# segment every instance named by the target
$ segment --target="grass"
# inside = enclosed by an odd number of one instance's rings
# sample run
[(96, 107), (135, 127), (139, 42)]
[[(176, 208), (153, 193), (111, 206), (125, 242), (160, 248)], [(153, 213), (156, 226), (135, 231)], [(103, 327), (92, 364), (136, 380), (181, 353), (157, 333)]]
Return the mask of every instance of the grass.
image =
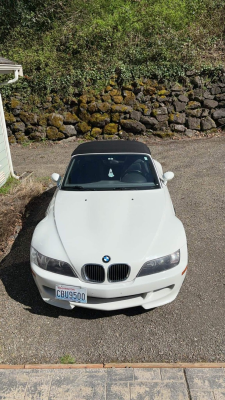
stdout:
[(6, 195), (13, 190), (16, 186), (20, 184), (20, 181), (12, 177), (9, 177), (5, 184), (0, 188), (0, 195)]
[(35, 181), (31, 178), (28, 178), (23, 181), (19, 182), (13, 178), (9, 178), (7, 182), (0, 190), (0, 258), (4, 252), (7, 247), (9, 239), (14, 234), (16, 227), (21, 226), (22, 224), (22, 220), (27, 204), (35, 197), (41, 194), (44, 189), (42, 183)]
[(74, 358), (68, 354), (63, 355), (61, 358), (60, 356), (59, 362), (62, 364), (75, 364), (76, 362)]
[(106, 83), (116, 68), (124, 81), (132, 80), (141, 77), (167, 79), (175, 78), (183, 75), (186, 70), (209, 71), (225, 66), (224, 60), (225, 44), (225, 0), (86, 0), (32, 0), (28, 2), (21, 0), (0, 3), (0, 55), (22, 64), (25, 77), (13, 86), (6, 86), (2, 88), (4, 95), (12, 91), (42, 94), (53, 93), (74, 94), (74, 88), (83, 85), (96, 87)]

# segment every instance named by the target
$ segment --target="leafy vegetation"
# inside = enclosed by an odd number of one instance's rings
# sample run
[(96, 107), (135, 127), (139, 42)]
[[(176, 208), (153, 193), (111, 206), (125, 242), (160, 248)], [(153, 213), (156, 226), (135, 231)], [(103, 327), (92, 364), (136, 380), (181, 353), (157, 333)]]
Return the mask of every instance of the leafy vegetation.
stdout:
[(12, 177), (9, 177), (6, 182), (1, 188), (0, 186), (0, 195), (5, 195), (12, 191), (15, 187), (16, 186), (20, 183), (18, 180)]
[(145, 76), (163, 79), (176, 78), (183, 75), (186, 70), (194, 69), (198, 72), (216, 70), (224, 65), (225, 29), (225, 0), (61, 0), (29, 0), (6, 0), (0, 4), (0, 54), (23, 65), (25, 77), (19, 84), (18, 88), (40, 94), (50, 93), (55, 91), (72, 94), (74, 86), (83, 85), (99, 86), (100, 83), (104, 85), (116, 69), (125, 81)]
[(61, 364), (72, 364), (76, 363), (75, 359), (71, 356), (68, 354), (63, 355), (62, 358), (61, 356), (59, 360)]

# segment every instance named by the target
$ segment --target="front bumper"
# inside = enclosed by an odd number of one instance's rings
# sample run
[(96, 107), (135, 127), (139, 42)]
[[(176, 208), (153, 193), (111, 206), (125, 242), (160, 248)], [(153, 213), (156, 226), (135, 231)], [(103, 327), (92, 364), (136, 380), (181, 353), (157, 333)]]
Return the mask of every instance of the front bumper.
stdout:
[[(72, 309), (76, 306), (93, 309), (109, 311), (114, 310), (123, 309), (131, 307), (141, 306), (145, 309), (154, 308), (171, 302), (175, 299), (179, 292), (186, 274), (182, 274), (187, 265), (187, 257), (184, 257), (178, 266), (164, 272), (134, 279), (133, 281), (129, 281), (107, 284), (95, 284), (81, 281), (80, 279), (68, 277), (43, 270), (33, 263), (31, 263), (31, 268), (33, 273), (34, 279), (43, 300), (49, 304), (66, 309)], [(55, 299), (55, 285), (67, 285), (87, 288), (87, 303), (83, 304), (62, 300)]]

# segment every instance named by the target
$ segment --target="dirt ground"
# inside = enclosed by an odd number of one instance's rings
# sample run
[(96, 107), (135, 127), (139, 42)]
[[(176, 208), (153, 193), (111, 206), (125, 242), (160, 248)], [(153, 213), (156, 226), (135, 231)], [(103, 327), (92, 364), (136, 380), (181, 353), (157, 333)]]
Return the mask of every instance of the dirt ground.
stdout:
[[(10, 252), (3, 260), (0, 267), (0, 363), (56, 363), (63, 355), (68, 354), (75, 359), (77, 363), (88, 362), (136, 361), (151, 362), (225, 361), (225, 295), (224, 248), (225, 226), (224, 222), (225, 200), (224, 178), (225, 168), (225, 137), (202, 140), (166, 141), (150, 143), (152, 156), (162, 163), (164, 171), (172, 170), (176, 176), (169, 184), (169, 190), (178, 216), (184, 224), (188, 238), (189, 258), (188, 273), (179, 295), (173, 303), (148, 311), (139, 307), (115, 312), (103, 312), (84, 309), (77, 307), (72, 311), (58, 309), (44, 303), (40, 297), (33, 280), (29, 265), (29, 250), (32, 234), (36, 225), (43, 217), (48, 204), (54, 192), (54, 188), (49, 189), (27, 206), (22, 228), (14, 243)], [(68, 143), (53, 145), (44, 144), (28, 147), (12, 146), (12, 154), (15, 171), (19, 174), (25, 171), (33, 171), (37, 179), (46, 180), (54, 171), (63, 174), (76, 143)]]

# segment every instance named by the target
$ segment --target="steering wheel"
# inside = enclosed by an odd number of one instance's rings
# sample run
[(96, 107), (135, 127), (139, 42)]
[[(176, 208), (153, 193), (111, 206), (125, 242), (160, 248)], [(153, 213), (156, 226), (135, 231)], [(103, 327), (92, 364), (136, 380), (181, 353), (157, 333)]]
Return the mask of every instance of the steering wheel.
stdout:
[(121, 182), (122, 180), (123, 179), (125, 175), (133, 173), (137, 173), (143, 176), (144, 178), (142, 171), (138, 170), (134, 170), (130, 171), (125, 171), (125, 172), (121, 178), (120, 179)]

